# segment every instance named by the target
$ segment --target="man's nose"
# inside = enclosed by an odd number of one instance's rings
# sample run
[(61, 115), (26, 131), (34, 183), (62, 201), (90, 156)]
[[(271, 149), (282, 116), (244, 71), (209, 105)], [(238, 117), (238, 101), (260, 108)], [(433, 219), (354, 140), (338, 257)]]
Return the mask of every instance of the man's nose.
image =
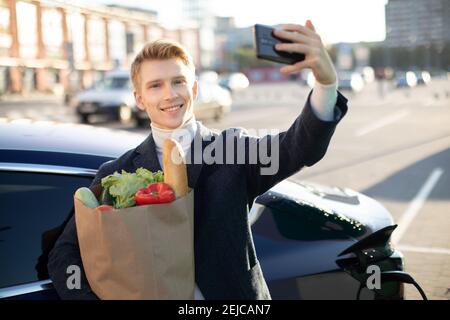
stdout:
[(169, 84), (165, 86), (164, 93), (164, 99), (171, 99), (177, 96), (177, 94), (174, 88), (171, 84)]

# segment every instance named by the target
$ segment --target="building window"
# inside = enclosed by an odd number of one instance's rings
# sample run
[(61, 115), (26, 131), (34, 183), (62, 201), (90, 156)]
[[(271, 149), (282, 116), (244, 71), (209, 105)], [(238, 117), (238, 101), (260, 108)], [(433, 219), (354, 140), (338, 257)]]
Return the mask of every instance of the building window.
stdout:
[(36, 58), (37, 54), (37, 13), (36, 6), (33, 4), (20, 1), (16, 3), (17, 24), (18, 26), (18, 36), (20, 48), (20, 56), (23, 58)]
[(51, 9), (49, 8), (42, 11), (42, 29), (43, 41), (45, 48), (47, 58), (56, 58), (60, 59), (63, 57), (62, 52), (63, 35), (62, 32), (62, 17), (60, 13), (55, 9)]

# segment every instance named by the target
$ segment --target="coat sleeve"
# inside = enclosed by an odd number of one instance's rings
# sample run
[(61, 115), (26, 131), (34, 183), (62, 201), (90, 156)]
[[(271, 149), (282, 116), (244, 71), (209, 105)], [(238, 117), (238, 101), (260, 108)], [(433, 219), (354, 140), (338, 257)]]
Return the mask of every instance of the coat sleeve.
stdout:
[[(86, 277), (82, 262), (78, 240), (76, 228), (75, 216), (73, 215), (66, 225), (62, 233), (56, 242), (49, 254), (47, 266), (50, 278), (58, 294), (61, 299), (73, 300), (77, 299), (86, 300), (94, 300), (99, 299), (91, 289)], [(72, 265), (80, 267), (80, 288), (69, 289), (67, 285), (67, 281), (71, 274), (67, 272), (68, 267)], [(99, 183), (102, 177), (106, 176), (112, 173), (113, 171), (109, 163), (104, 163), (100, 168), (91, 184), (90, 188)]]
[[(311, 166), (319, 161), (325, 154), (333, 134), (337, 125), (347, 112), (347, 100), (339, 91), (336, 104), (334, 111), (335, 113), (333, 121), (322, 121), (314, 114), (310, 102), (311, 91), (304, 107), (301, 113), (287, 131), (274, 135), (267, 135), (261, 138), (245, 136), (246, 142), (246, 152), (247, 156), (244, 168), (246, 177), (249, 206), (253, 203), (254, 198), (263, 193), (279, 182), (296, 173), (305, 166)], [(258, 150), (256, 163), (254, 165), (248, 158), (248, 154), (255, 153), (256, 148)], [(260, 155), (267, 155), (271, 162), (266, 164), (267, 160), (262, 159)]]

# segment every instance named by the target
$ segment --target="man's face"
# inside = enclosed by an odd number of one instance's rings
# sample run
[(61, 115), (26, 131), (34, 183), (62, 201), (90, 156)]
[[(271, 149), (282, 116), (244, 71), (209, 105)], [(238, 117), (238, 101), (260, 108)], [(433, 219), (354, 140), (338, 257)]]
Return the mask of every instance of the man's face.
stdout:
[(193, 117), (193, 104), (197, 94), (197, 82), (193, 70), (188, 67), (179, 59), (174, 59), (164, 60), (147, 60), (142, 63), (140, 71), (140, 85), (134, 93), (137, 105), (140, 109), (146, 111), (153, 124), (158, 128), (167, 129), (176, 129), (182, 125)]

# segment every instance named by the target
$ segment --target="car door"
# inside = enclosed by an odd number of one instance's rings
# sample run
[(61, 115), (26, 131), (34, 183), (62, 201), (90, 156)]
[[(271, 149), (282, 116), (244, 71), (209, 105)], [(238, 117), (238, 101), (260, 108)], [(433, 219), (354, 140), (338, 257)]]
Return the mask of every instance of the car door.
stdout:
[(50, 251), (68, 219), (73, 213), (73, 195), (77, 188), (90, 185), (91, 181), (95, 174), (95, 170), (45, 165), (0, 163), (0, 299), (59, 299), (51, 283), (47, 269), (47, 256)]

